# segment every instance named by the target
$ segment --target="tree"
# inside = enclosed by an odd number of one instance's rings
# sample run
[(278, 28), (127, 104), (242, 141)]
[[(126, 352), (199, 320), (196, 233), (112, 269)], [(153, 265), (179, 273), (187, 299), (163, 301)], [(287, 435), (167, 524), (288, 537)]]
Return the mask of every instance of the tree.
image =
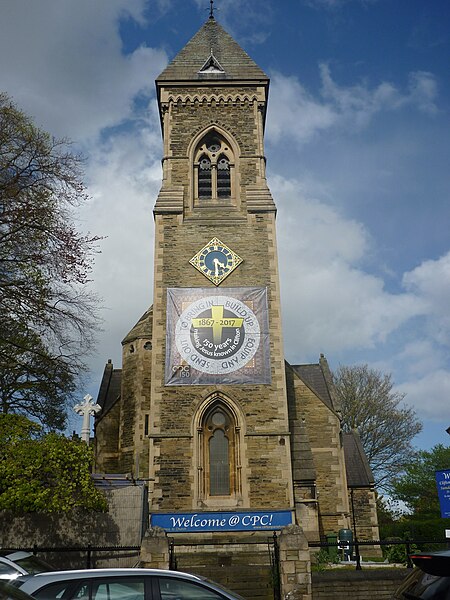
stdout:
[[(67, 399), (75, 389), (74, 377), (63, 360), (49, 354), (40, 337), (33, 331), (28, 328), (24, 328), (21, 323), (11, 321), (8, 331), (0, 335), (0, 400), (2, 413), (8, 413), (25, 414), (59, 430), (63, 428), (65, 423), (65, 410)], [(5, 340), (14, 341), (14, 343), (5, 343)], [(0, 328), (4, 320), (0, 318)]]
[(32, 415), (50, 428), (63, 429), (67, 402), (75, 387), (76, 378), (83, 369), (85, 356), (91, 351), (98, 322), (95, 312), (97, 301), (86, 289), (98, 237), (79, 234), (73, 223), (73, 210), (87, 199), (82, 179), (82, 158), (71, 151), (67, 140), (56, 140), (35, 126), (29, 118), (15, 106), (5, 94), (0, 94), (0, 374), (0, 411)]
[(93, 453), (86, 443), (77, 439), (72, 440), (55, 433), (44, 434), (41, 426), (20, 415), (10, 415), (0, 414), (0, 510), (5, 510), (20, 514), (34, 512), (41, 513), (68, 512), (77, 507), (95, 511), (107, 511), (106, 498), (94, 486), (90, 471), (93, 461)]
[(389, 491), (391, 479), (400, 473), (410, 462), (415, 452), (411, 443), (413, 438), (421, 431), (422, 427), (413, 409), (402, 404), (405, 395), (394, 391), (391, 375), (370, 368), (366, 365), (341, 366), (334, 375), (335, 386), (342, 412), (342, 426), (345, 432), (357, 429), (375, 480), (375, 485), (381, 490)]
[(418, 451), (414, 461), (407, 465), (403, 474), (395, 478), (392, 483), (392, 497), (405, 503), (409, 510), (416, 514), (439, 516), (440, 512), (440, 508), (435, 477), (435, 471), (449, 469), (450, 467), (450, 447), (446, 447), (439, 443), (429, 451)]
[(443, 538), (444, 529), (449, 527), (445, 519), (440, 518), (440, 507), (435, 476), (435, 471), (444, 470), (450, 468), (450, 448), (440, 444), (435, 446), (429, 451), (418, 451), (413, 461), (406, 465), (404, 472), (392, 481), (391, 494), (393, 499), (404, 503), (409, 511), (403, 518), (405, 528), (415, 537), (430, 538)]

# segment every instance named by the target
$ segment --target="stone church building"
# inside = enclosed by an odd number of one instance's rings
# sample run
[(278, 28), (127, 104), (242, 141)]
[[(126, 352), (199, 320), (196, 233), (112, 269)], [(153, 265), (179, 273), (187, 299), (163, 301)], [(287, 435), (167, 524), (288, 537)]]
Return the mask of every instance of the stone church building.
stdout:
[(97, 401), (101, 408), (95, 419), (96, 472), (109, 474), (130, 473), (134, 478), (148, 481), (150, 528), (160, 527), (199, 551), (200, 545), (261, 536), (261, 540), (291, 524), (300, 526), (309, 541), (318, 541), (341, 530), (357, 528), (359, 539), (378, 539), (373, 478), (357, 435), (341, 432), (339, 405), (326, 359), (322, 354), (317, 364), (292, 365), (284, 360), (276, 234), (276, 205), (267, 184), (264, 139), (269, 79), (212, 15), (156, 80), (163, 141), (163, 181), (154, 206), (155, 238), (153, 304), (124, 338), (121, 370), (107, 362)]

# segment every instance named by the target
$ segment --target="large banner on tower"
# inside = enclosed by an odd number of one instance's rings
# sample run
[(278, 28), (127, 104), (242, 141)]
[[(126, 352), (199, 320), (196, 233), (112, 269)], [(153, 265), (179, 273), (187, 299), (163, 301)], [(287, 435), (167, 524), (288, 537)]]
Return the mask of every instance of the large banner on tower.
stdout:
[(250, 384), (268, 384), (271, 380), (267, 288), (168, 288), (167, 295), (166, 351), (165, 385)]

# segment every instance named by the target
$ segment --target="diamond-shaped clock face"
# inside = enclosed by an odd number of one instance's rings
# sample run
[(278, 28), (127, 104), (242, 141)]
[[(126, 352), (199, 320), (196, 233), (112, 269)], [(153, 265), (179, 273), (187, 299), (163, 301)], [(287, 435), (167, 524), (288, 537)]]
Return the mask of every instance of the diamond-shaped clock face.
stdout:
[(241, 258), (227, 246), (215, 237), (196, 254), (189, 262), (209, 279), (213, 283), (217, 286), (242, 262)]

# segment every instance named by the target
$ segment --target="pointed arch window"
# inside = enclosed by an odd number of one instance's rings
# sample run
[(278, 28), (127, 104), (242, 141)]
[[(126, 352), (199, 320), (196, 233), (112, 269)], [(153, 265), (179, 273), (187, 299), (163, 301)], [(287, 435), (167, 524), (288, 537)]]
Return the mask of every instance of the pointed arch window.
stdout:
[(209, 461), (210, 483), (210, 495), (214, 496), (219, 495), (230, 495), (230, 477), (229, 440), (224, 431), (220, 429), (216, 429), (209, 441)]
[(198, 498), (203, 502), (235, 502), (241, 494), (240, 449), (239, 433), (240, 429), (232, 412), (220, 398), (217, 398), (203, 415), (198, 425)]
[(206, 436), (208, 440), (209, 486), (209, 494), (212, 496), (222, 496), (230, 494), (230, 484), (231, 476), (230, 469), (232, 461), (230, 454), (230, 442), (233, 442), (233, 433), (229, 417), (224, 411), (222, 407), (216, 407), (210, 414), (206, 422)]
[(234, 195), (234, 185), (233, 181), (234, 169), (234, 159), (232, 150), (230, 144), (217, 132), (214, 129), (204, 136), (197, 145), (194, 156), (194, 204), (199, 205), (208, 205), (212, 203), (226, 203), (230, 202)]

